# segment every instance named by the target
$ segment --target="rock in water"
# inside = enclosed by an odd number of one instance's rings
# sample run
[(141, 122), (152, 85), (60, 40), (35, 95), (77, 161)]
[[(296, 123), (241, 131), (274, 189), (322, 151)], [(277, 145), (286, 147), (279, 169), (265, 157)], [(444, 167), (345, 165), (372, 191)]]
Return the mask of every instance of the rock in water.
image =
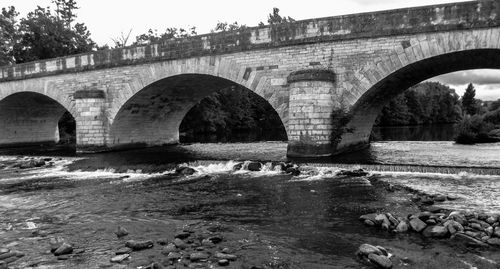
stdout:
[(190, 258), (191, 261), (194, 261), (205, 260), (209, 258), (209, 255), (207, 253), (201, 252), (193, 252), (195, 253), (191, 253), (189, 258)]
[(57, 237), (55, 238), (51, 238), (49, 242), (51, 249), (52, 254), (54, 252), (64, 243), (64, 239), (61, 237)]
[(403, 233), (408, 231), (409, 228), (407, 222), (405, 221), (401, 221), (396, 227), (395, 231), (399, 233)]
[(57, 256), (68, 254), (71, 254), (73, 252), (73, 248), (70, 244), (66, 243), (63, 243), (60, 247), (55, 250), (54, 255)]
[(153, 241), (149, 240), (145, 241), (142, 241), (128, 240), (125, 245), (135, 251), (146, 249), (148, 248), (152, 248), (154, 244)]
[(237, 256), (236, 255), (228, 254), (217, 252), (216, 252), (214, 256), (215, 258), (219, 259), (223, 259), (231, 261), (235, 261), (237, 258)]
[(418, 218), (414, 218), (410, 220), (410, 225), (413, 230), (417, 232), (420, 232), (426, 228), (427, 224)]
[(262, 164), (259, 162), (252, 162), (248, 163), (247, 169), (250, 171), (260, 171), (262, 168)]
[(372, 245), (366, 244), (362, 244), (358, 249), (357, 253), (359, 257), (360, 256), (367, 256), (370, 254), (372, 254), (383, 255), (382, 251), (378, 248)]
[(115, 233), (119, 239), (120, 238), (123, 237), (129, 234), (129, 233), (124, 227), (118, 226), (117, 231), (116, 229)]
[(474, 238), (463, 233), (455, 233), (451, 238), (451, 240), (462, 243), (464, 243), (469, 246), (478, 247), (488, 247), (489, 245), (481, 241)]
[(118, 255), (110, 259), (111, 262), (115, 263), (119, 263), (129, 258), (131, 256), (128, 254), (121, 254), (123, 255)]
[(425, 228), (422, 233), (425, 237), (429, 237), (442, 238), (447, 236), (448, 234), (448, 230), (446, 227), (442, 226), (429, 226)]
[(196, 170), (192, 168), (183, 166), (176, 168), (176, 173), (180, 175), (192, 175), (196, 173)]
[(368, 255), (368, 257), (369, 261), (379, 267), (377, 268), (382, 268), (387, 269), (392, 268), (392, 262), (388, 257), (381, 255), (379, 255), (372, 253)]
[(360, 219), (362, 221), (368, 220), (372, 222), (372, 223), (376, 223), (376, 218), (377, 214), (375, 213), (370, 213), (372, 214), (367, 214), (360, 216), (359, 220)]
[(362, 169), (357, 169), (359, 170), (341, 170), (337, 175), (345, 176), (356, 177), (360, 177), (368, 175), (368, 172), (367, 172)]
[(225, 266), (229, 265), (229, 261), (225, 259), (222, 259), (218, 261), (218, 264), (221, 266)]

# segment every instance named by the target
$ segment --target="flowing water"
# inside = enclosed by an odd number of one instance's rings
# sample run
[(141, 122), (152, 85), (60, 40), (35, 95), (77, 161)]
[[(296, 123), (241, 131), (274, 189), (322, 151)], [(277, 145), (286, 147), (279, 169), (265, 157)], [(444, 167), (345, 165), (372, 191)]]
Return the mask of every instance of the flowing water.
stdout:
[[(500, 143), (470, 146), (456, 145), (451, 142), (393, 142), (374, 142), (370, 149), (343, 159), (311, 160), (301, 165), (308, 171), (299, 176), (283, 175), (269, 162), (261, 172), (251, 172), (245, 169), (232, 171), (237, 161), (258, 160), (265, 162), (286, 160), (286, 142), (221, 144), (196, 144), (80, 156), (50, 156), (53, 165), (38, 168), (20, 169), (13, 166), (26, 160), (20, 152), (4, 150), (0, 162), (0, 247), (6, 246), (25, 252), (26, 256), (14, 264), (14, 268), (97, 268), (110, 267), (109, 258), (113, 256), (113, 250), (121, 246), (112, 232), (118, 224), (128, 228), (131, 234), (144, 239), (156, 239), (187, 223), (203, 221), (222, 223), (231, 231), (238, 246), (235, 253), (241, 258), (229, 268), (304, 268), (365, 268), (355, 258), (354, 254), (358, 246), (364, 243), (385, 246), (395, 256), (393, 268), (498, 268), (500, 258), (499, 249), (472, 251), (442, 240), (425, 239), (415, 234), (397, 235), (365, 227), (358, 219), (360, 215), (373, 212), (391, 212), (400, 216), (418, 210), (411, 200), (412, 194), (403, 191), (389, 192), (376, 185), (377, 180), (403, 185), (429, 193), (436, 193), (454, 196), (457, 200), (444, 202), (441, 206), (453, 209), (474, 210), (500, 214)], [(52, 236), (63, 236), (85, 253), (75, 258), (60, 262), (48, 252), (48, 238), (32, 236), (33, 230), (45, 230)], [(134, 254), (128, 268), (134, 268), (149, 261), (162, 258), (162, 254), (153, 251)], [(335, 171), (345, 168), (363, 167), (371, 172), (369, 177), (355, 178), (335, 175)], [(189, 176), (181, 176), (174, 173), (175, 166), (182, 163), (193, 168), (197, 173)]]

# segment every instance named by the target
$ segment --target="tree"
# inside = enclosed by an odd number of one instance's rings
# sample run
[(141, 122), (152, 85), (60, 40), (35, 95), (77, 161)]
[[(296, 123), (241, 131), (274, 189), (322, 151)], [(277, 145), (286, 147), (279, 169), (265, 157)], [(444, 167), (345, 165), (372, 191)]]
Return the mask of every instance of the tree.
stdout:
[[(18, 63), (58, 57), (87, 52), (91, 51), (96, 48), (96, 44), (90, 39), (90, 33), (87, 28), (83, 23), (76, 23), (73, 27), (72, 24), (76, 17), (74, 10), (77, 9), (75, 0), (54, 0), (53, 2), (58, 6), (57, 10), (54, 14), (49, 7), (43, 8), (39, 6), (33, 11), (27, 14), (26, 18), (21, 18), (20, 23), (13, 23), (16, 34), (15, 36), (9, 36), (9, 45), (7, 54), (11, 57), (12, 61)], [(15, 18), (18, 14), (13, 10), (2, 15), (2, 19), (8, 16)]]
[(472, 115), (476, 114), (477, 110), (475, 95), (475, 89), (472, 83), (470, 83), (467, 87), (462, 97), (462, 105), (464, 112), (468, 114), (468, 115)]
[(12, 52), (14, 45), (17, 41), (18, 36), (17, 33), (18, 29), (17, 22), (17, 17), (19, 14), (12, 5), (7, 8), (2, 8), (2, 11), (0, 15), (0, 66), (1, 66), (13, 63), (15, 60), (13, 57)]

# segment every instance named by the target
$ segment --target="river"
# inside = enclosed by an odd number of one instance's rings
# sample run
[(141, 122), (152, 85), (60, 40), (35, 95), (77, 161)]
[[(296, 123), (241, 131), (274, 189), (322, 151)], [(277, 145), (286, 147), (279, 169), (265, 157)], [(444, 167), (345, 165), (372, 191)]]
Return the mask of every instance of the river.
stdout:
[[(470, 210), (500, 214), (500, 171), (500, 144), (457, 145), (449, 141), (430, 142), (394, 141), (373, 142), (370, 149), (345, 159), (310, 160), (299, 165), (315, 172), (294, 176), (281, 173), (269, 162), (286, 161), (286, 142), (272, 142), (220, 144), (194, 144), (79, 156), (57, 152), (38, 152), (52, 164), (36, 168), (21, 169), (14, 167), (28, 159), (22, 150), (2, 150), (0, 160), (0, 246), (24, 252), (25, 256), (12, 264), (12, 268), (142, 268), (153, 261), (162, 262), (166, 257), (158, 243), (151, 249), (131, 253), (131, 259), (118, 265), (109, 263), (116, 249), (123, 247), (125, 240), (170, 238), (186, 225), (202, 231), (217, 229), (225, 238), (215, 249), (229, 248), (239, 258), (225, 268), (367, 268), (355, 258), (354, 252), (363, 243), (385, 246), (393, 255), (394, 268), (499, 268), (500, 258), (498, 249), (476, 250), (461, 247), (444, 240), (423, 238), (417, 234), (395, 234), (364, 226), (358, 219), (361, 214), (388, 211), (401, 215), (419, 210), (411, 201), (412, 194), (404, 190), (388, 191), (376, 183), (383, 182), (405, 186), (421, 192), (454, 196), (453, 200), (439, 204), (449, 209)], [(75, 247), (75, 254), (60, 261), (50, 253), (49, 239), (61, 236)], [(232, 170), (237, 161), (260, 160), (267, 164), (262, 171)], [(360, 167), (369, 170), (370, 176), (359, 178), (335, 176), (335, 172), (344, 168), (354, 169)], [(196, 174), (183, 176), (174, 173), (173, 168), (182, 163), (196, 170)], [(124, 239), (119, 239), (112, 233), (119, 224), (131, 233)], [(209, 262), (199, 268), (218, 268)]]

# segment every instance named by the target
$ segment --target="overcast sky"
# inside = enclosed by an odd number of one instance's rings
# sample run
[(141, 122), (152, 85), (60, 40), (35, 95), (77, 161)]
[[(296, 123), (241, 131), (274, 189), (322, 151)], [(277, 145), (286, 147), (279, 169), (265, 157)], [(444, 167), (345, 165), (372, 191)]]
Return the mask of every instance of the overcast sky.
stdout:
[[(248, 26), (255, 26), (261, 21), (266, 22), (268, 12), (269, 14), (274, 6), (280, 8), (280, 14), (292, 17), (296, 20), (390, 9), (455, 2), (464, 2), (459, 0), (324, 0), (310, 0), (304, 1), (282, 0), (258, 0), (248, 1), (226, 0), (153, 0), (130, 1), (120, 0), (76, 0), (80, 8), (77, 12), (79, 22), (84, 22), (92, 33), (92, 37), (99, 45), (112, 44), (111, 38), (118, 37), (121, 32), (127, 33), (132, 30), (131, 39), (140, 34), (144, 33), (150, 28), (162, 31), (169, 27), (183, 27), (196, 26), (198, 33), (207, 33), (220, 21), (232, 22), (237, 21)], [(448, 84), (461, 95), (469, 82), (476, 84), (477, 97), (486, 100), (495, 100), (500, 98), (500, 72), (493, 70), (460, 72), (432, 79)], [(0, 7), (15, 6), (22, 16), (35, 9), (37, 4), (43, 7), (51, 6), (51, 0), (0, 0)]]

